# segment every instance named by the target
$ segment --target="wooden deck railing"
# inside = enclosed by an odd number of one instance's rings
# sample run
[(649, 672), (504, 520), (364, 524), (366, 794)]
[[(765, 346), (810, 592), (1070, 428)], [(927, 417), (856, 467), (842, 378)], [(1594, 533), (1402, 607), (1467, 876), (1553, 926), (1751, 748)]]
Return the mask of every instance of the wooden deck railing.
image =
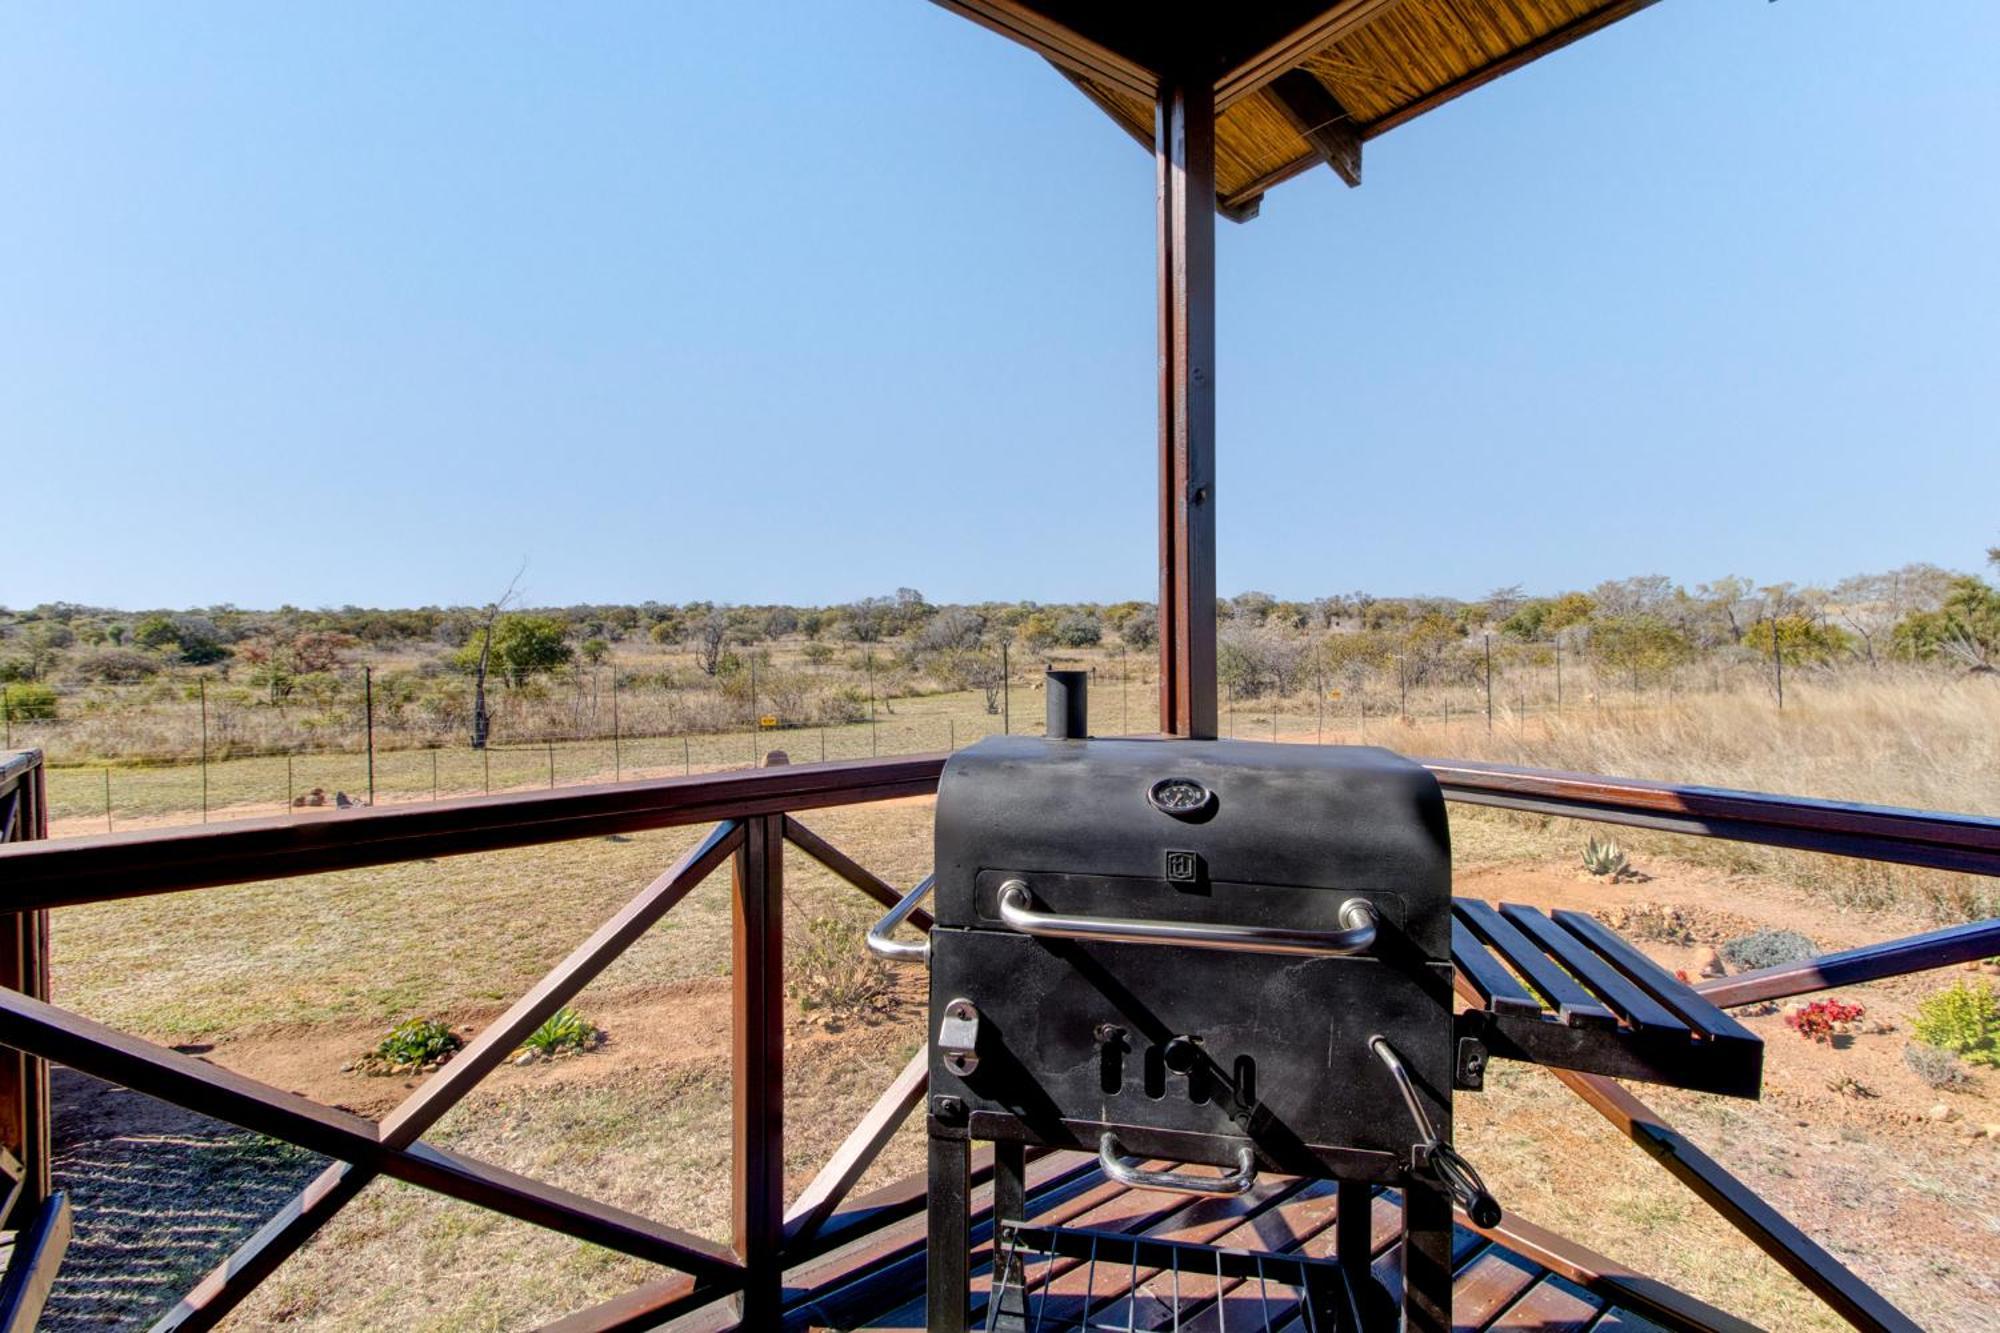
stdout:
[[(878, 903), (894, 903), (898, 891), (801, 823), (800, 812), (934, 792), (945, 757), (923, 756), (650, 781), (28, 845), (0, 846), (0, 903), (16, 926), (18, 969), (0, 990), (0, 1042), (19, 1054), (0, 1068), (23, 1168), (10, 1224), (27, 1235), (22, 1251), (59, 1255), (68, 1215), (47, 1187), (46, 1061), (51, 1060), (326, 1155), (336, 1161), (185, 1297), (158, 1328), (210, 1328), (379, 1174), (664, 1265), (676, 1273), (551, 1326), (572, 1332), (648, 1327), (672, 1315), (733, 1298), (743, 1327), (777, 1326), (783, 1273), (923, 1209), (923, 1181), (909, 1179), (856, 1199), (851, 1190), (926, 1093), (922, 1056), (902, 1069), (788, 1211), (784, 1205), (783, 875), (789, 845)], [(704, 822), (714, 828), (386, 1117), (372, 1122), (103, 1027), (48, 1003), (44, 938), (48, 908)], [(423, 1135), (520, 1043), (726, 861), (732, 868), (732, 1243), (726, 1247), (423, 1142)], [(1991, 875), (2000, 873), (2000, 821), (1464, 763), (1429, 764), (1455, 801)], [(1914, 1329), (1912, 1323), (1615, 1082), (1564, 1073), (1566, 1082), (1858, 1328)], [(2000, 951), (2000, 920), (1945, 930), (1703, 986), (1718, 1003), (1735, 1004), (1922, 970)], [(41, 830), (37, 763), (26, 760), (7, 770), (18, 778), (14, 828)], [(53, 1260), (0, 1290), (46, 1290)], [(1637, 1290), (1644, 1280), (1624, 1272), (1602, 1275)]]

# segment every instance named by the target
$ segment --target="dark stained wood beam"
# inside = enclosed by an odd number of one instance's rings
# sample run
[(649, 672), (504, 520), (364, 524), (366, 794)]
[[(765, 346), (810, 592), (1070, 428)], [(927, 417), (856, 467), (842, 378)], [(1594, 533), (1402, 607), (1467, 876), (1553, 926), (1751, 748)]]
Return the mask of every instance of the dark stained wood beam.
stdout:
[(1264, 91), (1264, 96), (1277, 108), (1349, 187), (1359, 187), (1362, 176), (1362, 139), (1358, 125), (1330, 91), (1313, 75), (1304, 70), (1291, 70), (1278, 77)]
[(1156, 108), (1159, 381), (1161, 730), (1170, 735), (1211, 739), (1217, 735), (1214, 349), (1215, 345), (1214, 185), (1214, 90), (1203, 73), (1164, 82)]
[(0, 1279), (0, 1333), (31, 1333), (40, 1326), (41, 1317), (73, 1233), (72, 1209), (66, 1194), (57, 1190), (40, 1207), (34, 1221), (19, 1229), (4, 1279)]
[(1039, 53), (1063, 69), (1152, 101), (1159, 83), (1152, 67), (1133, 50), (1134, 45), (1155, 35), (1160, 24), (1149, 12), (1084, 3), (1025, 4), (1019, 0), (935, 0), (940, 6)]
[(783, 816), (767, 816), (745, 821), (745, 838), (734, 856), (732, 906), (732, 1238), (734, 1251), (744, 1265), (740, 1313), (745, 1328), (773, 1328), (782, 1308), (784, 1169)]
[(283, 817), (0, 846), (0, 911), (68, 905), (623, 833), (934, 793), (945, 756), (931, 755), (813, 764), (496, 795), (312, 816)]
[(1268, 14), (1259, 15), (1257, 7), (1248, 7), (1247, 25), (1280, 26), (1258, 38), (1245, 28), (1237, 41), (1250, 40), (1256, 44), (1230, 60), (1229, 68), (1219, 73), (1216, 83), (1216, 112), (1220, 114), (1301, 63), (1309, 55), (1363, 27), (1401, 2), (1397, 0), (1320, 0), (1317, 4), (1293, 6), (1289, 16), (1283, 7), (1273, 6)]
[(1702, 982), (1695, 987), (1697, 993), (1718, 1006), (1732, 1006), (1779, 999), (1960, 964), (2000, 954), (2000, 920), (1990, 920), (1940, 930)]

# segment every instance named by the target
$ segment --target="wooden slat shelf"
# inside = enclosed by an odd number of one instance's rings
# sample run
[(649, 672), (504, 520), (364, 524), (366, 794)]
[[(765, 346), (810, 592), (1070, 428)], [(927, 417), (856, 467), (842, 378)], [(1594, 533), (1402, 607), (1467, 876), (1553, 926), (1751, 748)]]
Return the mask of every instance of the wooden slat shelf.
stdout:
[(1761, 1093), (1763, 1043), (1745, 1027), (1595, 919), (1581, 912), (1557, 911), (1551, 916), (1521, 903), (1494, 905), (1475, 899), (1453, 899), (1452, 955), (1463, 992), (1480, 1003), (1458, 1016), (1460, 1087), (1479, 1088), (1485, 1062), (1466, 1060), (1465, 1038), (1479, 1041), (1487, 1056), (1752, 1099)]

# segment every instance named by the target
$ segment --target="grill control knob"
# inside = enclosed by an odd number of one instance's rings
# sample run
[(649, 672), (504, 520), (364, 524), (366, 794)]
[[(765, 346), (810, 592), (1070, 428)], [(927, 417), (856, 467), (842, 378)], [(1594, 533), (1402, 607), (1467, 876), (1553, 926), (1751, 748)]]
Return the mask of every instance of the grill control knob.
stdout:
[(1166, 1067), (1175, 1074), (1186, 1075), (1196, 1067), (1201, 1055), (1201, 1047), (1196, 1039), (1186, 1035), (1172, 1037), (1165, 1045), (1161, 1053)]

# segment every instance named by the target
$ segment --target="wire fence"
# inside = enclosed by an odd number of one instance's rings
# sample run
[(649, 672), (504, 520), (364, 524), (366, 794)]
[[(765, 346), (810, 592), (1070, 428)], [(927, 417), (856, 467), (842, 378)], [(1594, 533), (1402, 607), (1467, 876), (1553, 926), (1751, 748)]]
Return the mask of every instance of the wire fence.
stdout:
[[(1153, 654), (1098, 650), (1063, 656), (1013, 654), (996, 688), (901, 695), (870, 671), (858, 690), (850, 673), (827, 676), (817, 697), (798, 690), (799, 671), (766, 671), (783, 689), (761, 694), (754, 667), (736, 699), (719, 687), (696, 699), (686, 689), (647, 689), (645, 672), (627, 669), (579, 670), (553, 689), (496, 690), (488, 745), (474, 746), (464, 715), (438, 704), (455, 694), (421, 689), (422, 675), (364, 668), (324, 677), (283, 700), (238, 682), (201, 675), (145, 683), (56, 690), (41, 708), (4, 710), (5, 748), (37, 746), (48, 756), (51, 809), (60, 833), (463, 796), (799, 762), (953, 750), (997, 732), (1036, 734), (1042, 726), (1039, 678), (1046, 666), (1088, 667), (1094, 682), (1092, 721), (1097, 734), (1138, 734), (1158, 728)], [(1395, 723), (1518, 730), (1541, 718), (1656, 705), (1662, 698), (1759, 686), (1782, 708), (1786, 667), (1739, 654), (1649, 669), (1609, 670), (1558, 641), (1526, 644), (1483, 637), (1457, 644), (1447, 658), (1334, 662), (1317, 649), (1270, 673), (1238, 661), (1222, 691), (1217, 729), (1226, 737), (1396, 745)], [(748, 714), (751, 725), (717, 725)]]

